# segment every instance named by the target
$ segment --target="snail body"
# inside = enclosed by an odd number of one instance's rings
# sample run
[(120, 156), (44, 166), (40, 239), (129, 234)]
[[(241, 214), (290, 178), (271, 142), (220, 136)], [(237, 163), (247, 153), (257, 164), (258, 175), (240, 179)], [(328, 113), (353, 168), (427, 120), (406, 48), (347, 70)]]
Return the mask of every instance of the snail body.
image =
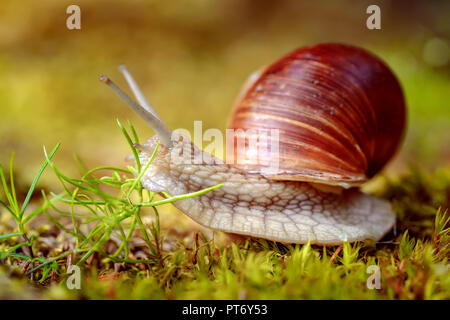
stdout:
[[(279, 129), (280, 170), (267, 175), (258, 163), (231, 165), (215, 161), (204, 163), (190, 161), (193, 154), (203, 153), (186, 137), (173, 138), (170, 131), (147, 102), (126, 70), (121, 69), (140, 104), (135, 103), (116, 87), (109, 79), (105, 80), (120, 96), (153, 127), (157, 134), (141, 145), (140, 160), (144, 165), (148, 162), (158, 142), (162, 142), (141, 180), (144, 187), (152, 192), (166, 192), (172, 196), (193, 192), (219, 184), (223, 186), (200, 196), (176, 201), (174, 205), (198, 223), (215, 230), (289, 243), (311, 243), (329, 245), (368, 239), (379, 240), (390, 230), (395, 222), (395, 216), (389, 203), (361, 192), (357, 187), (378, 172), (395, 153), (404, 134), (405, 118), (405, 106), (401, 89), (395, 77), (384, 63), (364, 50), (340, 44), (323, 44), (312, 47), (301, 48), (282, 58), (250, 78), (234, 104), (229, 127), (236, 129)], [(185, 157), (185, 161), (180, 161), (180, 156)], [(201, 159), (213, 157), (209, 154)]]
[[(180, 195), (200, 190), (220, 184), (224, 185), (201, 196), (179, 200), (173, 203), (179, 209), (195, 221), (206, 227), (216, 230), (288, 243), (306, 243), (309, 239), (312, 243), (329, 245), (340, 244), (345, 240), (350, 241), (369, 239), (379, 240), (394, 224), (395, 219), (389, 203), (363, 193), (355, 189), (343, 190), (339, 193), (322, 191), (307, 182), (293, 181), (276, 181), (259, 174), (249, 173), (242, 169), (225, 164), (204, 165), (180, 163), (178, 156), (176, 161), (171, 160), (173, 154), (181, 154), (188, 148), (197, 149), (190, 154), (201, 151), (187, 139), (175, 142), (169, 149), (160, 145), (155, 156), (141, 180), (144, 187), (152, 192), (167, 192), (172, 196)], [(148, 162), (159, 140), (156, 135), (141, 145), (140, 160), (144, 165)]]

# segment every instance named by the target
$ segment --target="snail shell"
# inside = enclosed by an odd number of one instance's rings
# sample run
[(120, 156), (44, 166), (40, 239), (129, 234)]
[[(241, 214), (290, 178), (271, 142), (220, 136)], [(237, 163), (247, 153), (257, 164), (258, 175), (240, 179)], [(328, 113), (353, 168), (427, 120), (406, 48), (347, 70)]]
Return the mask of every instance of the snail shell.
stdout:
[[(229, 127), (233, 129), (279, 129), (279, 172), (269, 178), (279, 180), (291, 180), (308, 181), (347, 187), (358, 186), (380, 171), (397, 150), (404, 134), (406, 110), (402, 90), (396, 78), (387, 66), (378, 58), (362, 49), (347, 45), (332, 43), (300, 48), (283, 57), (250, 78), (245, 85), (233, 108)], [(258, 172), (259, 168), (257, 163), (247, 164), (242, 169)]]

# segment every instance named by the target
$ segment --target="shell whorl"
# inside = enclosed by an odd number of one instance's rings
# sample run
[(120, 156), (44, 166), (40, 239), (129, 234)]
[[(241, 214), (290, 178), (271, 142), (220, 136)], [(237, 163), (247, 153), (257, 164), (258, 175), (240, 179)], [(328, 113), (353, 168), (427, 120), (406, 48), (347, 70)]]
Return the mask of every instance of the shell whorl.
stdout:
[[(403, 94), (397, 79), (388, 67), (378, 58), (360, 48), (339, 44), (320, 44), (312, 47), (303, 47), (283, 57), (262, 71), (248, 82), (234, 105), (229, 127), (233, 129), (279, 129), (279, 173), (269, 177), (278, 180), (298, 180), (340, 185), (347, 187), (361, 184), (374, 175), (384, 166), (397, 150), (404, 134), (406, 112)], [(245, 164), (246, 169), (256, 171), (258, 165)]]

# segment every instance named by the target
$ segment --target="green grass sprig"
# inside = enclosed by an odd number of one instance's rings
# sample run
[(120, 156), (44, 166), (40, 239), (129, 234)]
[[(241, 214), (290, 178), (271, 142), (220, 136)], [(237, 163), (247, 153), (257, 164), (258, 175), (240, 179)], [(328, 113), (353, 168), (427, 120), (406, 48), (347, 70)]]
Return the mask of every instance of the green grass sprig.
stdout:
[[(154, 200), (155, 194), (145, 189), (140, 181), (156, 154), (160, 143), (158, 143), (149, 160), (143, 168), (139, 158), (139, 150), (134, 147), (139, 141), (135, 130), (130, 122), (129, 126), (131, 131), (131, 136), (119, 120), (118, 123), (119, 127), (132, 151), (136, 167), (121, 168), (110, 166), (102, 166), (88, 170), (79, 178), (72, 178), (62, 173), (53, 162), (45, 149), (46, 162), (60, 181), (64, 191), (60, 194), (42, 192), (45, 200), (44, 212), (55, 226), (76, 238), (74, 252), (83, 253), (76, 263), (80, 265), (87, 261), (91, 255), (97, 252), (111, 261), (126, 263), (155, 263), (162, 267), (166, 257), (162, 252), (162, 238), (157, 206), (205, 194), (222, 186), (221, 184), (191, 193), (182, 195), (172, 196), (165, 194), (166, 198), (161, 200)], [(136, 230), (139, 230), (146, 244), (150, 258), (145, 260), (129, 259), (129, 241)], [(121, 243), (113, 253), (104, 252), (103, 246), (113, 235), (120, 239)], [(154, 221), (149, 227), (145, 226), (141, 218), (142, 210), (146, 207), (151, 207), (154, 215)], [(63, 217), (71, 217), (72, 229), (68, 229), (61, 224), (55, 216), (50, 213), (49, 209)], [(48, 265), (49, 260), (28, 271), (33, 272)], [(87, 233), (80, 228), (81, 225), (92, 225)], [(103, 172), (103, 176), (97, 177), (97, 172)]]
[(33, 238), (28, 238), (25, 231), (25, 225), (32, 219), (48, 207), (52, 202), (46, 203), (33, 211), (29, 214), (25, 215), (26, 210), (39, 180), (48, 164), (49, 161), (54, 155), (60, 146), (59, 142), (53, 149), (36, 174), (24, 200), (21, 206), (18, 203), (14, 181), (14, 172), (13, 165), (15, 154), (13, 152), (10, 158), (9, 169), (9, 187), (6, 180), (4, 171), (2, 166), (0, 166), (0, 176), (3, 190), (8, 202), (8, 204), (0, 200), (0, 205), (6, 209), (16, 221), (18, 232), (14, 232), (9, 234), (0, 235), (0, 240), (18, 236), (22, 236), (27, 242), (10, 248), (6, 253), (2, 253), (3, 257), (10, 254), (23, 245), (29, 246), (30, 248), (31, 258), (33, 258), (33, 252), (32, 248)]

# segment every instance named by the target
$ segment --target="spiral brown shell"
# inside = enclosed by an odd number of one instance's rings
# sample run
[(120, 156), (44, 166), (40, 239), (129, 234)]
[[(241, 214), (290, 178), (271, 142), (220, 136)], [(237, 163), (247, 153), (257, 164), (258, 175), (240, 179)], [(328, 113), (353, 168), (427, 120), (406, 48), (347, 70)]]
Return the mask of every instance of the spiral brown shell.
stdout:
[[(320, 44), (315, 46), (300, 48), (285, 56), (260, 72), (258, 76), (246, 83), (233, 108), (229, 128), (236, 129), (279, 129), (279, 172), (269, 177), (278, 180), (296, 180), (316, 182), (347, 187), (359, 185), (377, 173), (396, 152), (404, 134), (406, 110), (403, 94), (398, 81), (389, 68), (379, 59), (365, 50), (353, 46), (338, 44)], [(259, 171), (259, 164), (245, 164), (247, 170)]]

